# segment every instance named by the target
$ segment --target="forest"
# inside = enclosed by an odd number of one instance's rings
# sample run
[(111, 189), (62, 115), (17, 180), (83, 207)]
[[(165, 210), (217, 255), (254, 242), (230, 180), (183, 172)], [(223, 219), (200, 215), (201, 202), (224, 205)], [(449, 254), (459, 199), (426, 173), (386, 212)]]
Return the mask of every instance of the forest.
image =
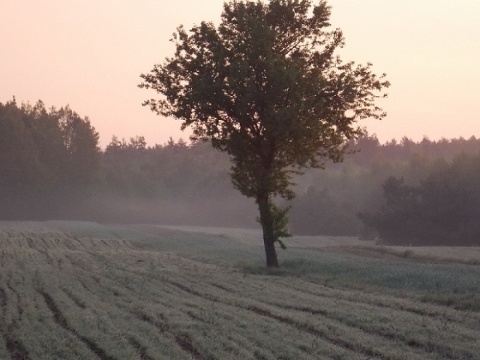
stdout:
[[(98, 134), (87, 117), (82, 117), (68, 107), (46, 109), (40, 100), (34, 105), (17, 103), (15, 99), (0, 105), (0, 220), (43, 220), (54, 219), (87, 220), (105, 223), (148, 223), (256, 228), (256, 204), (233, 189), (230, 180), (230, 162), (228, 156), (213, 149), (207, 142), (188, 143), (182, 140), (149, 146), (142, 135), (123, 140), (114, 136), (104, 150), (100, 148)], [(290, 217), (291, 232), (298, 235), (324, 235), (359, 236), (366, 239), (376, 238), (380, 243), (400, 245), (480, 245), (480, 239), (480, 188), (480, 139), (473, 137), (433, 141), (426, 137), (418, 143), (406, 137), (381, 144), (375, 135), (366, 133), (349, 144), (349, 152), (341, 163), (327, 164), (324, 170), (309, 170), (295, 178), (296, 197), (291, 204)]]

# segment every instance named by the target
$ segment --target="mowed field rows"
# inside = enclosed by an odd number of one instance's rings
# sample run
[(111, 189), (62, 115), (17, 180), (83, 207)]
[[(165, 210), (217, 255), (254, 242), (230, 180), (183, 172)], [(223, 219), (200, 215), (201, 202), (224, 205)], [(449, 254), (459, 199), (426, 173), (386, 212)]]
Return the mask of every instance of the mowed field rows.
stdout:
[[(351, 286), (327, 277), (286, 271), (269, 274), (258, 270), (262, 264), (255, 259), (241, 259), (250, 254), (262, 255), (260, 247), (252, 245), (248, 237), (211, 234), (192, 231), (168, 230), (151, 227), (124, 228), (104, 227), (95, 224), (0, 222), (0, 359), (312, 359), (480, 359), (480, 313), (474, 305), (460, 309), (453, 303), (429, 302), (422, 291), (405, 291), (352, 281)], [(458, 271), (466, 271), (478, 279), (479, 270), (477, 265), (458, 264)], [(470, 280), (469, 305), (478, 301), (478, 284)], [(334, 262), (353, 258), (335, 254), (328, 258)], [(290, 264), (302, 262), (301, 252), (294, 253)], [(212, 247), (210, 254), (200, 251), (203, 245)], [(427, 264), (430, 272), (440, 265)], [(213, 249), (225, 241), (225, 249)]]

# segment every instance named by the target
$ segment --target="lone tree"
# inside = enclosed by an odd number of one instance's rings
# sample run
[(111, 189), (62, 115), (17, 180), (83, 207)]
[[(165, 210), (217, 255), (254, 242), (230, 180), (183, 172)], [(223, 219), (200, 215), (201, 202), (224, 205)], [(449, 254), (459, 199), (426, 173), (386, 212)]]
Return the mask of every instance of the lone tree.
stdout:
[(191, 127), (193, 131), (192, 140), (209, 140), (214, 148), (228, 153), (232, 161), (231, 176), (234, 187), (244, 195), (255, 199), (259, 209), (265, 249), (267, 267), (278, 267), (275, 242), (285, 247), (279, 238), (289, 236), (287, 225), (287, 209), (282, 209), (275, 205), (275, 199), (282, 198), (290, 200), (294, 197), (292, 176), (307, 167), (322, 168), (326, 160), (337, 162), (341, 160), (346, 151), (346, 142), (361, 135), (363, 131), (357, 124), (358, 120), (368, 118), (381, 119), (386, 114), (373, 103), (379, 97), (385, 96), (381, 91), (390, 85), (384, 75), (378, 77), (372, 73), (370, 63), (365, 66), (342, 62), (334, 51), (345, 44), (341, 30), (330, 28), (329, 20), (331, 9), (324, 0), (314, 6), (310, 0), (273, 0), (269, 2), (235, 0), (224, 4), (221, 21), (217, 28), (212, 22), (204, 22), (188, 31), (181, 25), (171, 39), (176, 45), (176, 55), (155, 66), (150, 73), (140, 75), (143, 80), (139, 87), (155, 89), (163, 97), (144, 101), (152, 110), (163, 116), (172, 116), (183, 121), (181, 128)]

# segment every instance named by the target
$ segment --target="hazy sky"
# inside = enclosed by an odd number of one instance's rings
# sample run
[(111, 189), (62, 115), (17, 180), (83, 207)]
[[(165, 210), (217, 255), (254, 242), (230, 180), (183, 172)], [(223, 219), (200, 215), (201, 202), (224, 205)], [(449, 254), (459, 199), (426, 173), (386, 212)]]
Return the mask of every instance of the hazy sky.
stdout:
[[(169, 41), (176, 27), (182, 23), (187, 28), (204, 20), (218, 22), (224, 0), (0, 0), (0, 102), (4, 103), (15, 96), (18, 102), (35, 103), (39, 98), (50, 108), (68, 105), (81, 116), (88, 116), (101, 137), (102, 146), (108, 144), (113, 134), (127, 139), (136, 135), (144, 135), (149, 145), (165, 143), (170, 136), (188, 138), (188, 134), (179, 132), (180, 122), (155, 115), (147, 108), (141, 106), (142, 101), (156, 95), (153, 91), (136, 88), (140, 80), (139, 75), (150, 71), (154, 65), (173, 53), (173, 45)], [(407, 136), (419, 141), (424, 135), (432, 139), (475, 136), (480, 137), (480, 0), (331, 0), (332, 11), (331, 26), (342, 28), (346, 39), (346, 45), (341, 54), (345, 61), (352, 60), (359, 63), (373, 62), (376, 74), (386, 73), (392, 85), (389, 91), (389, 98), (377, 103), (389, 113), (382, 122), (368, 120), (361, 123), (372, 133), (376, 133), (381, 141)]]

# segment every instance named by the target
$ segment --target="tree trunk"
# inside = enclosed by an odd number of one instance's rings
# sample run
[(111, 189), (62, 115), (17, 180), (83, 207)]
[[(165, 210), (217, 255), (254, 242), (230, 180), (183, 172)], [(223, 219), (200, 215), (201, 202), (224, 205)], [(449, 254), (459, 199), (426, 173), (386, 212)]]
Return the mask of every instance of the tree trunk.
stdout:
[(260, 221), (262, 228), (263, 232), (263, 236), (266, 258), (266, 263), (267, 267), (279, 267), (275, 246), (274, 227), (271, 204), (268, 196), (257, 196), (257, 203), (259, 208), (260, 216)]

